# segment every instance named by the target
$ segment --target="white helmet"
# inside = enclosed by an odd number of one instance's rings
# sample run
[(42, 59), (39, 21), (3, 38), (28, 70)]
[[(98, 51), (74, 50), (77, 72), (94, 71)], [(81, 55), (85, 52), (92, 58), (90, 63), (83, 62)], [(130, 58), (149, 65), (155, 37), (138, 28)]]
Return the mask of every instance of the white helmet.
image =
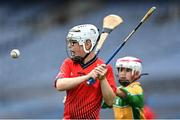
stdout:
[[(67, 38), (68, 42), (70, 40), (75, 40), (80, 44), (78, 45), (83, 45), (83, 48), (86, 53), (87, 53), (91, 52), (96, 43), (99, 36), (99, 33), (97, 28), (95, 28), (97, 27), (91, 24), (82, 24), (84, 25), (79, 25), (74, 27), (70, 29), (68, 34), (66, 38)], [(89, 40), (87, 39), (91, 40), (92, 46), (90, 50), (89, 51), (85, 49), (85, 44), (86, 40)]]
[(142, 63), (140, 59), (134, 57), (126, 56), (128, 57), (119, 58), (116, 62), (116, 68), (122, 68), (120, 67), (128, 68), (132, 69), (133, 72), (131, 73), (134, 73), (134, 71), (139, 71), (139, 74), (141, 74), (142, 68), (141, 62)]

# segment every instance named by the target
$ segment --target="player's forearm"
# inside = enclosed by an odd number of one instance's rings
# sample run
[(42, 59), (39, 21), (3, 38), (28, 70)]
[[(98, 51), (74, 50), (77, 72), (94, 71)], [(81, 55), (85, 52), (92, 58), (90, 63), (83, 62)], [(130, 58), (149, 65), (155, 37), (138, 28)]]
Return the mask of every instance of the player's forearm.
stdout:
[(74, 88), (75, 87), (84, 81), (85, 81), (89, 78), (86, 74), (85, 76), (83, 76), (72, 78), (61, 78), (57, 79), (56, 84), (56, 88), (60, 91), (68, 90)]
[(121, 90), (122, 89), (117, 88), (117, 92), (116, 95), (123, 98), (127, 97), (126, 93)]
[(115, 99), (115, 94), (113, 90), (109, 84), (106, 78), (104, 80), (100, 80), (102, 94), (103, 96), (103, 98), (105, 102), (108, 106), (112, 106), (113, 105), (114, 97)]

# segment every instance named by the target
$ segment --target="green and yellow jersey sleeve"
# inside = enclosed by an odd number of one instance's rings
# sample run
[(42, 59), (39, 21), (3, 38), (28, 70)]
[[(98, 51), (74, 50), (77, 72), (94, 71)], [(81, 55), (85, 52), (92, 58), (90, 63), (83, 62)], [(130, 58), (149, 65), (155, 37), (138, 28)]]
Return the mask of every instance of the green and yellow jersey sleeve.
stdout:
[(144, 97), (142, 88), (139, 82), (135, 82), (126, 87), (121, 87), (120, 89), (124, 92), (125, 92), (127, 96), (126, 98), (121, 98), (123, 99), (131, 106), (135, 107), (142, 108), (144, 104)]
[[(126, 87), (119, 87), (122, 91), (126, 93), (126, 98), (124, 98), (117, 96), (116, 97), (114, 101), (113, 107), (114, 113), (114, 118), (117, 119), (144, 119), (143, 107), (144, 105), (144, 99), (143, 90), (140, 83), (139, 82), (135, 82)], [(103, 100), (102, 104), (102, 108), (110, 108)]]

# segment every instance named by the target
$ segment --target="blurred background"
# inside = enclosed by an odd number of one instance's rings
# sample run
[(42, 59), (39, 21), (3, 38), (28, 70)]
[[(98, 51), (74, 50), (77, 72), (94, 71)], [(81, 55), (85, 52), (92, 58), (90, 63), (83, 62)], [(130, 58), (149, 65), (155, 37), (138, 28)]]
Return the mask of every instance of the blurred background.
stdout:
[[(143, 85), (146, 104), (150, 106), (154, 111), (156, 115), (156, 118), (180, 118), (180, 91), (179, 87), (180, 83), (180, 69), (179, 65), (180, 55), (180, 2), (176, 0), (95, 0), (1, 0), (0, 3), (0, 118), (3, 119), (7, 118), (44, 119), (46, 118), (53, 119), (63, 118), (63, 104), (62, 102), (65, 92), (58, 92), (53, 86), (54, 80), (59, 70), (60, 65), (66, 57), (66, 53), (65, 40), (68, 30), (72, 27), (79, 24), (90, 23), (96, 25), (101, 31), (102, 27), (102, 21), (105, 16), (109, 14), (116, 14), (122, 17), (125, 21), (119, 27), (112, 32), (104, 46), (99, 56), (105, 60), (109, 57), (116, 48), (117, 45), (122, 43), (123, 39), (133, 30), (145, 14), (152, 6), (156, 6), (157, 9), (151, 17), (141, 26), (112, 61), (110, 64), (113, 66), (115, 74), (115, 62), (117, 58), (127, 56), (133, 56), (141, 58), (143, 62), (143, 72), (148, 72), (150, 75), (142, 77), (140, 81)], [(109, 118), (113, 119), (113, 113), (111, 109), (101, 110), (101, 118)], [(21, 53), (20, 57), (17, 59), (12, 59), (9, 54), (12, 49), (15, 48), (19, 49)]]

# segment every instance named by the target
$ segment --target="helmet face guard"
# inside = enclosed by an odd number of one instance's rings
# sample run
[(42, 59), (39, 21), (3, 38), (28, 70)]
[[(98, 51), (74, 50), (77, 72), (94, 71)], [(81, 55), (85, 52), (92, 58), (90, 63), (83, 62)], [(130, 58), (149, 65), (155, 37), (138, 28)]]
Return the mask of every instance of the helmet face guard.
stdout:
[(82, 63), (83, 61), (83, 57), (74, 55), (73, 50), (72, 52), (70, 48), (69, 47), (69, 46), (73, 46), (74, 44), (79, 43), (75, 40), (68, 40), (70, 41), (66, 41), (66, 52), (68, 57), (72, 59), (75, 63)]
[(123, 68), (121, 67), (132, 69), (132, 73), (134, 73), (134, 71), (138, 71), (140, 75), (142, 70), (142, 64), (141, 66), (142, 61), (140, 59), (133, 57), (128, 57), (130, 56), (126, 57), (120, 58), (116, 61), (116, 68), (118, 69), (119, 68)]
[[(67, 37), (66, 36), (67, 41), (74, 40), (75, 40), (80, 44), (78, 45), (82, 45), (84, 50), (86, 53), (90, 53), (93, 49), (96, 44), (97, 41), (99, 36), (99, 32), (97, 28), (95, 28), (97, 27), (91, 24), (82, 24), (84, 25), (79, 25), (74, 27), (69, 30)], [(91, 50), (86, 50), (85, 45), (85, 44), (87, 40), (90, 40), (92, 45), (90, 49)]]

